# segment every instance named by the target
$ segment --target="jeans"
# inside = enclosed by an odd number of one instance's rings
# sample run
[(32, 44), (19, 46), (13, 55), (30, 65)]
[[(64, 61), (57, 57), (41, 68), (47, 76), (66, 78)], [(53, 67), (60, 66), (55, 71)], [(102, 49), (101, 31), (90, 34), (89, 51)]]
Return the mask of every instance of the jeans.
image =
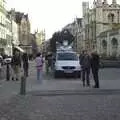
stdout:
[(38, 69), (37, 70), (37, 80), (41, 82), (42, 82), (42, 70)]
[(93, 68), (92, 67), (92, 72), (95, 84), (95, 87), (99, 88), (99, 82), (98, 71), (100, 70)]
[(87, 86), (90, 86), (90, 81), (89, 77), (90, 73), (90, 68), (84, 68), (82, 71), (82, 77), (83, 85), (84, 87), (86, 82)]

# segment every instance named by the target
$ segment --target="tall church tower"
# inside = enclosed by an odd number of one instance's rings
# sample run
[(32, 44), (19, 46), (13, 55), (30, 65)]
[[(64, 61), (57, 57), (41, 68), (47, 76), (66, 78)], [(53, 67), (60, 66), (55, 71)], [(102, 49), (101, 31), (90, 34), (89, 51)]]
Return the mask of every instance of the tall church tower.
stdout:
[[(103, 21), (103, 12), (102, 3), (103, 5), (102, 0), (97, 0), (96, 6), (95, 10), (96, 8), (95, 13), (95, 19), (96, 23), (102, 23)], [(100, 34), (99, 33), (102, 31), (102, 25), (100, 24), (96, 24), (96, 36)]]

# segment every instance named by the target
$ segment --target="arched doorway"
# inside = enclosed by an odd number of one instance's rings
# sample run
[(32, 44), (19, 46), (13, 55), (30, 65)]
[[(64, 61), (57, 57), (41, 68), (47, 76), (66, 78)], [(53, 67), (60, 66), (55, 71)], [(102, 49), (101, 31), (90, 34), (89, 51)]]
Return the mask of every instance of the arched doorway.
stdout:
[(102, 53), (105, 58), (107, 55), (107, 41), (106, 40), (102, 40)]
[(117, 55), (118, 44), (118, 40), (115, 38), (113, 38), (111, 42), (112, 46), (112, 57), (116, 57)]

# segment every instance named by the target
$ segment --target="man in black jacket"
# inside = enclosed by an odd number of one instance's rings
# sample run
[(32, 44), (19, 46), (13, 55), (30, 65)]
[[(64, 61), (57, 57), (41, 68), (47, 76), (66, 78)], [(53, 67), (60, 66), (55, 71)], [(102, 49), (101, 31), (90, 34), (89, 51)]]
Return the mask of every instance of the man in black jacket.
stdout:
[(83, 51), (80, 57), (80, 64), (82, 67), (82, 78), (84, 88), (86, 84), (86, 86), (90, 86), (90, 81), (89, 77), (90, 73), (90, 68), (91, 62), (90, 64), (91, 60), (90, 62), (90, 57), (87, 52), (86, 50), (84, 51)]
[(91, 67), (94, 80), (95, 83), (94, 88), (99, 88), (99, 76), (98, 78), (99, 65), (100, 59), (98, 54), (96, 53), (98, 52), (93, 52), (91, 55)]
[(17, 82), (20, 78), (20, 74), (21, 64), (21, 60), (20, 53), (17, 51), (15, 51), (15, 53), (12, 58), (11, 65), (13, 72), (12, 80), (16, 79)]

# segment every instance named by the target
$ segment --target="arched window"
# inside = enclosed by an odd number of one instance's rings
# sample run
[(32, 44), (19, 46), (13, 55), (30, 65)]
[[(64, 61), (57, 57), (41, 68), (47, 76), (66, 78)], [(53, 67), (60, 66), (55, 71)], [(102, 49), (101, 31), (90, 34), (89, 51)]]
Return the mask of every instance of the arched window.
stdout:
[(108, 21), (109, 23), (113, 23), (115, 18), (115, 15), (113, 13), (109, 13), (111, 14), (108, 14)]
[(111, 42), (112, 46), (112, 47), (117, 48), (118, 46), (118, 40), (115, 38), (113, 38)]
[(104, 40), (102, 42), (102, 47), (105, 49), (107, 49), (107, 42), (108, 41)]
[(111, 42), (112, 46), (112, 56), (115, 57), (117, 56), (118, 42), (119, 41), (115, 38), (113, 38)]

